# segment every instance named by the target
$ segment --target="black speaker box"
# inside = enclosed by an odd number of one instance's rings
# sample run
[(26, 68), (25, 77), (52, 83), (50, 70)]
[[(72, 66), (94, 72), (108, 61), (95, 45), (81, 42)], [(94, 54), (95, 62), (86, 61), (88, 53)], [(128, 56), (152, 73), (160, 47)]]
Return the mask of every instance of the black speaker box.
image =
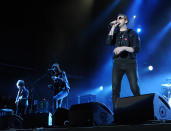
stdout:
[(69, 110), (64, 108), (58, 108), (55, 112), (52, 118), (53, 120), (53, 126), (67, 126), (64, 124), (68, 124), (69, 120), (68, 114), (69, 116)]
[(111, 111), (104, 105), (100, 103), (96, 102), (89, 102), (91, 103), (87, 103), (72, 105), (69, 112), (69, 117), (70, 125), (73, 126), (93, 126), (106, 125), (111, 124), (113, 120), (113, 116)]
[(23, 121), (24, 119), (23, 124), (24, 128), (35, 128), (44, 127), (48, 127), (48, 118), (49, 114), (47, 113), (38, 113), (36, 114), (28, 114), (23, 116)]
[(153, 93), (149, 94), (147, 94), (139, 96), (133, 96), (124, 98), (120, 98), (117, 105), (116, 111), (114, 115), (114, 119), (115, 123), (126, 123), (124, 124), (130, 123), (134, 124), (143, 122), (151, 120), (170, 120), (171, 118), (170, 106), (169, 105), (167, 101), (161, 96), (157, 94)]
[(0, 129), (4, 129), (2, 130), (11, 128), (22, 129), (23, 127), (23, 120), (20, 116), (16, 115), (12, 115), (10, 116), (4, 116), (0, 117)]

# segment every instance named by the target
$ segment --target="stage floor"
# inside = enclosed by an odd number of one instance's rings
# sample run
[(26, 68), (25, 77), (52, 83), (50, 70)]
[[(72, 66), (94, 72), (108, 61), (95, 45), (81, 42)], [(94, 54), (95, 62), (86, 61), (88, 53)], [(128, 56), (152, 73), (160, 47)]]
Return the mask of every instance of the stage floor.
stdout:
[(154, 124), (145, 124), (129, 125), (119, 125), (103, 126), (86, 127), (73, 127), (65, 128), (61, 127), (60, 129), (60, 127), (56, 128), (46, 128), (40, 127), (42, 128), (28, 129), (9, 129), (5, 131), (170, 131), (171, 129), (171, 123), (156, 123)]

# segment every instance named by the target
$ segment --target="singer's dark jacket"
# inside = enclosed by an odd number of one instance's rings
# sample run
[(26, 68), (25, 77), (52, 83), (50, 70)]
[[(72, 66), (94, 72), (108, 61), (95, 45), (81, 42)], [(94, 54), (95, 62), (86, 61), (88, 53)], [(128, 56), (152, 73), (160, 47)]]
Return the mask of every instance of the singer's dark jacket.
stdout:
[(132, 47), (134, 50), (134, 52), (132, 53), (125, 51), (122, 52), (118, 55), (114, 55), (114, 57), (112, 57), (116, 60), (124, 59), (127, 60), (131, 59), (134, 60), (136, 59), (136, 53), (140, 52), (139, 51), (140, 45), (140, 40), (138, 34), (134, 30), (130, 29), (129, 29), (126, 31), (120, 32), (119, 29), (116, 28), (113, 35), (112, 36), (108, 35), (106, 40), (106, 44), (109, 45), (113, 45), (114, 47), (114, 48), (123, 46)]

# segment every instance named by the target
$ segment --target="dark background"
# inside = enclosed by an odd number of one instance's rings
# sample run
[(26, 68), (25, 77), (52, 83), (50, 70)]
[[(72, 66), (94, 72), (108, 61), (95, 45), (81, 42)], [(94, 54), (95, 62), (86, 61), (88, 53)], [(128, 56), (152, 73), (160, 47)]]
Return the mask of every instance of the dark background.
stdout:
[[(113, 48), (105, 45), (105, 39), (109, 29), (108, 23), (113, 20), (119, 12), (125, 13), (132, 4), (133, 0), (121, 0), (118, 6), (99, 24), (96, 21), (111, 4), (115, 0), (68, 0), (42, 1), (31, 0), (27, 1), (4, 1), (0, 3), (0, 44), (1, 42), (0, 51), (0, 96), (8, 96), (15, 97), (17, 91), (15, 83), (19, 79), (24, 79), (28, 87), (29, 88), (34, 90), (34, 96), (39, 97), (48, 97), (51, 92), (47, 88), (47, 70), (53, 62), (60, 62), (62, 69), (66, 71), (71, 86), (72, 92), (76, 91), (78, 89), (84, 91), (94, 88), (91, 84), (95, 76), (97, 80), (99, 75), (95, 75), (108, 59), (112, 59), (112, 52)], [(145, 48), (152, 37), (161, 30), (171, 19), (170, 10), (171, 1), (167, 0), (143, 0), (140, 9), (139, 7), (140, 13), (138, 17), (138, 23), (142, 28), (142, 32), (140, 35), (142, 49)], [(140, 67), (140, 73), (141, 73), (143, 66), (149, 63), (149, 61), (157, 66), (158, 72), (163, 71), (169, 72), (171, 60), (165, 54), (169, 55), (168, 50), (170, 48), (170, 31), (169, 31), (153, 55), (149, 57), (148, 61), (142, 61), (143, 57), (147, 57), (144, 50), (138, 55), (138, 59)], [(158, 63), (164, 59), (167, 59), (167, 64), (161, 67)], [(108, 83), (111, 83), (110, 75), (100, 79), (108, 79)]]

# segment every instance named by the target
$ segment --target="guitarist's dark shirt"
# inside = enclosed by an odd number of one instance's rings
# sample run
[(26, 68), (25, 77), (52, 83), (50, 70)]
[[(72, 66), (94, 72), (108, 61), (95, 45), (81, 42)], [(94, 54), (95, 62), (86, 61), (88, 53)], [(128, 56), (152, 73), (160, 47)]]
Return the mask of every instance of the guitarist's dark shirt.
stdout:
[(62, 72), (57, 74), (56, 77), (60, 78), (56, 80), (51, 80), (51, 82), (50, 82), (52, 86), (53, 87), (51, 87), (54, 91), (55, 96), (57, 94), (61, 91), (63, 91), (69, 89), (70, 89), (66, 75), (66, 74), (63, 70)]

